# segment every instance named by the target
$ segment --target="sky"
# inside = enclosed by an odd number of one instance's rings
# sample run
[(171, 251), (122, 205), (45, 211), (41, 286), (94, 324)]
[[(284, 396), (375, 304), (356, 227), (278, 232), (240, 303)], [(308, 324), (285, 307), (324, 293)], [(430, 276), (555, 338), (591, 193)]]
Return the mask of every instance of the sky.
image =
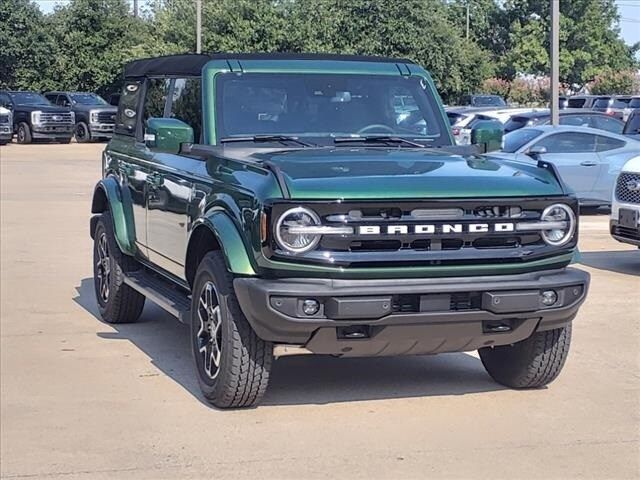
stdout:
[[(640, 0), (616, 0), (621, 18), (620, 23), (621, 35), (627, 44), (632, 45), (640, 41)], [(36, 0), (42, 10), (47, 13), (53, 10), (55, 4), (64, 4), (70, 0)], [(140, 4), (144, 3), (144, 0), (140, 0)], [(566, 2), (571, 0), (562, 0)]]

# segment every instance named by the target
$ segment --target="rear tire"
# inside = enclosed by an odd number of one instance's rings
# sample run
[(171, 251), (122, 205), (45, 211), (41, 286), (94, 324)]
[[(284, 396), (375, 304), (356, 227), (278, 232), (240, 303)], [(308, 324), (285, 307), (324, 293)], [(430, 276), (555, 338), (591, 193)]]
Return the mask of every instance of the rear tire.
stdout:
[(227, 270), (224, 258), (218, 250), (205, 255), (197, 269), (192, 292), (191, 321), (191, 344), (200, 387), (207, 401), (218, 408), (228, 408), (249, 407), (257, 404), (266, 390), (273, 358), (273, 348), (271, 343), (261, 340), (254, 332), (241, 310), (233, 288), (233, 276)]
[(112, 218), (108, 211), (99, 216), (94, 235), (93, 263), (94, 273), (94, 288), (101, 316), (106, 322), (115, 324), (135, 322), (141, 314), (145, 303), (145, 297), (141, 294), (124, 283), (124, 272), (135, 271), (140, 267), (133, 257), (122, 254), (117, 244), (113, 230)]
[(571, 337), (571, 323), (567, 326), (559, 329), (537, 332), (530, 337), (512, 345), (483, 348), (479, 350), (480, 357), (485, 368), (491, 377), (499, 383), (508, 387), (518, 389), (542, 387), (553, 381), (559, 374), (563, 367), (569, 352)]
[(23, 122), (18, 125), (17, 136), (17, 143), (22, 144), (28, 144), (32, 143), (32, 135), (31, 130), (28, 124)]

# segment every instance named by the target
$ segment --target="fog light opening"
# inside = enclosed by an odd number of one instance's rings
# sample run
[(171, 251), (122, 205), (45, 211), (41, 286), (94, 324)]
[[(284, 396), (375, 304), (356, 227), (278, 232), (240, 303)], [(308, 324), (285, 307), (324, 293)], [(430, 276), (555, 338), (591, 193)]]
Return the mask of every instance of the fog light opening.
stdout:
[(545, 306), (549, 307), (554, 305), (557, 303), (558, 297), (556, 291), (552, 290), (546, 290), (541, 293), (541, 303)]
[(320, 305), (318, 301), (314, 299), (305, 299), (302, 305), (302, 309), (305, 315), (312, 316), (318, 313), (320, 308)]

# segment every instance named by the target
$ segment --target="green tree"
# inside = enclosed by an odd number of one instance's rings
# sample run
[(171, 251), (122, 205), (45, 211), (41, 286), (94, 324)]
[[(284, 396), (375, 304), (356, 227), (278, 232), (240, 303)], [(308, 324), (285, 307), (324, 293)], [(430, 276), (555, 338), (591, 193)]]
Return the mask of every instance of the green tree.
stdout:
[(57, 49), (50, 34), (48, 22), (37, 6), (29, 0), (1, 0), (0, 8), (0, 88), (31, 89), (45, 89), (55, 86), (55, 78), (48, 74), (48, 66), (57, 53)]
[(144, 22), (133, 17), (129, 10), (129, 3), (125, 0), (74, 0), (66, 6), (58, 7), (50, 17), (54, 38), (61, 54), (52, 58), (52, 69), (60, 89), (105, 92), (112, 89), (121, 77), (123, 64), (127, 61), (154, 53), (153, 48), (154, 43)]
[[(595, 76), (608, 70), (617, 71), (634, 67), (637, 63), (634, 59), (636, 47), (627, 47), (620, 37), (617, 23), (619, 19), (618, 12), (614, 0), (573, 0), (560, 2), (561, 23), (560, 36), (560, 78), (563, 83), (583, 85), (592, 80)], [(507, 0), (504, 4), (505, 23), (509, 26), (507, 31), (501, 34), (509, 36), (505, 42), (507, 48), (500, 69), (503, 74), (511, 77), (517, 72), (539, 74), (549, 73), (549, 36), (550, 14), (548, 0)]]

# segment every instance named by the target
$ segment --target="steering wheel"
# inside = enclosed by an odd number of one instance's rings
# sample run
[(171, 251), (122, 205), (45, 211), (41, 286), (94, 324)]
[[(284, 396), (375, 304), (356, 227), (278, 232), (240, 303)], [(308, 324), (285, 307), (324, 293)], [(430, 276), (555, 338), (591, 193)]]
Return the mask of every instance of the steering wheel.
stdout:
[(366, 133), (371, 130), (377, 129), (381, 129), (392, 134), (396, 132), (390, 127), (386, 125), (382, 124), (371, 124), (364, 127), (357, 131), (357, 134), (361, 134)]

